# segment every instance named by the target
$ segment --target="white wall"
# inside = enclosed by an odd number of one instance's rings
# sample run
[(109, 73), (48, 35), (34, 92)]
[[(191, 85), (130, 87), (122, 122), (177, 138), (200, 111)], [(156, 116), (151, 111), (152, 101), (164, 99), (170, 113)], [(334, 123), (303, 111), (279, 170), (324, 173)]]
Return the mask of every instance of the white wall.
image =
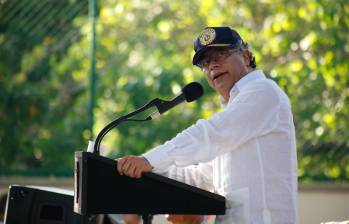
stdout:
[(303, 224), (308, 224), (325, 222), (336, 221), (342, 221), (349, 220), (349, 184), (316, 184), (306, 185), (302, 184), (299, 186), (298, 207), (299, 211), (300, 223)]

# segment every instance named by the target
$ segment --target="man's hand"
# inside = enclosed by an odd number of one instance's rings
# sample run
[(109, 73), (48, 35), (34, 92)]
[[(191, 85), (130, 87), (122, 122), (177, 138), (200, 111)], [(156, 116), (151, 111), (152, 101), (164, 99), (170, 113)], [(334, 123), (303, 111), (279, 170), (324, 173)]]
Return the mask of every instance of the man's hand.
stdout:
[(169, 215), (166, 217), (168, 221), (174, 224), (198, 224), (202, 222), (204, 218), (204, 216), (200, 215)]
[(139, 178), (141, 177), (143, 172), (148, 172), (152, 171), (152, 167), (146, 158), (139, 156), (126, 156), (121, 158), (117, 159), (117, 169), (120, 174), (121, 175), (125, 175), (134, 178)]
[(134, 214), (122, 214), (122, 217), (125, 223), (126, 224), (139, 224), (140, 219), (140, 215)]

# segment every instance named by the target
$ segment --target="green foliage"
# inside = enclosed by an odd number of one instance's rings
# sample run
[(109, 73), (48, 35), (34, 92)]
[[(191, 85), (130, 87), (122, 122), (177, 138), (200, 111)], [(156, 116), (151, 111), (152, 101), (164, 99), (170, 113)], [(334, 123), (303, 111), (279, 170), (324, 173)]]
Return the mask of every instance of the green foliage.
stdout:
[[(237, 29), (245, 40), (253, 47), (257, 60), (257, 65), (273, 78), (290, 96), (297, 132), (297, 144), (299, 153), (299, 176), (301, 181), (326, 180), (349, 180), (349, 174), (348, 89), (348, 50), (349, 6), (346, 0), (272, 1), (205, 0), (177, 1), (151, 0), (147, 1), (133, 0), (100, 0), (97, 27), (97, 85), (97, 105), (95, 109), (95, 135), (110, 121), (139, 107), (155, 97), (167, 99), (176, 94), (185, 83), (196, 80), (204, 84), (206, 93), (204, 98), (195, 103), (183, 105), (170, 111), (160, 119), (145, 123), (124, 123), (111, 132), (103, 141), (111, 157), (129, 154), (139, 154), (165, 141), (200, 118), (207, 118), (220, 109), (215, 94), (208, 87), (201, 71), (191, 65), (193, 41), (205, 26), (228, 25)], [(58, 9), (51, 7), (52, 21), (39, 23), (35, 33), (21, 28), (15, 29), (13, 24), (25, 24), (26, 15), (33, 15), (23, 11), (18, 18), (0, 15), (0, 44), (1, 48), (0, 63), (0, 168), (2, 173), (13, 174), (20, 172), (63, 175), (71, 173), (73, 152), (85, 148), (90, 135), (87, 130), (87, 114), (90, 35), (91, 30), (84, 6), (77, 10), (82, 1), (60, 1), (65, 13), (53, 13)], [(14, 1), (6, 1), (1, 5), (0, 12), (9, 12)], [(30, 1), (33, 9), (40, 8), (43, 1)], [(66, 20), (63, 26), (52, 25), (58, 18)], [(75, 16), (60, 18), (70, 14)], [(40, 16), (35, 14), (32, 19)], [(30, 36), (37, 33), (38, 37)]]
[(73, 64), (76, 59), (66, 57), (71, 45), (79, 39), (80, 33), (79, 28), (73, 26), (73, 22), (81, 15), (87, 14), (87, 6), (85, 2), (67, 1), (42, 1), (23, 0), (19, 1), (1, 1), (0, 6), (0, 95), (0, 174), (6, 174), (17, 175), (21, 174), (34, 175), (72, 175), (73, 153), (75, 149), (79, 149), (83, 144), (82, 133), (85, 128), (84, 91), (84, 86), (72, 79), (72, 69), (80, 70), (82, 66)]

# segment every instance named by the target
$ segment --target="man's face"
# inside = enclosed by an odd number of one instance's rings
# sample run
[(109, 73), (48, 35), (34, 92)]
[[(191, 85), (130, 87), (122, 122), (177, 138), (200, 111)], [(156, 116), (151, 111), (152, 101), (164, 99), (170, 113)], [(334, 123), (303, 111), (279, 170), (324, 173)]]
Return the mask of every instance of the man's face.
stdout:
[(250, 71), (248, 66), (249, 62), (248, 57), (249, 52), (246, 50), (229, 49), (225, 48), (226, 49), (211, 49), (206, 52), (201, 61), (200, 65), (202, 69), (206, 75), (209, 85), (214, 89), (227, 101), (229, 98), (229, 93), (231, 89), (237, 81)]

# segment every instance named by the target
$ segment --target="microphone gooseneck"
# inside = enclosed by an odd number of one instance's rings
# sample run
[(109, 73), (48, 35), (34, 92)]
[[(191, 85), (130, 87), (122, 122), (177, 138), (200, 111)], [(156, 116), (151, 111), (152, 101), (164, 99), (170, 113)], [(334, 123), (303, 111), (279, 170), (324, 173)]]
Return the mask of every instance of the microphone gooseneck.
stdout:
[[(203, 88), (198, 82), (193, 82), (188, 84), (182, 88), (182, 94), (169, 101), (162, 100), (158, 98), (156, 98), (137, 110), (126, 115), (120, 117), (110, 123), (100, 131), (96, 139), (93, 152), (99, 154), (99, 150), (101, 142), (105, 135), (113, 128), (121, 123), (125, 121), (147, 121), (155, 118), (159, 116), (163, 113), (181, 103), (185, 101), (191, 102), (199, 98), (203, 95)], [(154, 106), (158, 109), (145, 119), (140, 120), (138, 119), (130, 119), (131, 117)]]

